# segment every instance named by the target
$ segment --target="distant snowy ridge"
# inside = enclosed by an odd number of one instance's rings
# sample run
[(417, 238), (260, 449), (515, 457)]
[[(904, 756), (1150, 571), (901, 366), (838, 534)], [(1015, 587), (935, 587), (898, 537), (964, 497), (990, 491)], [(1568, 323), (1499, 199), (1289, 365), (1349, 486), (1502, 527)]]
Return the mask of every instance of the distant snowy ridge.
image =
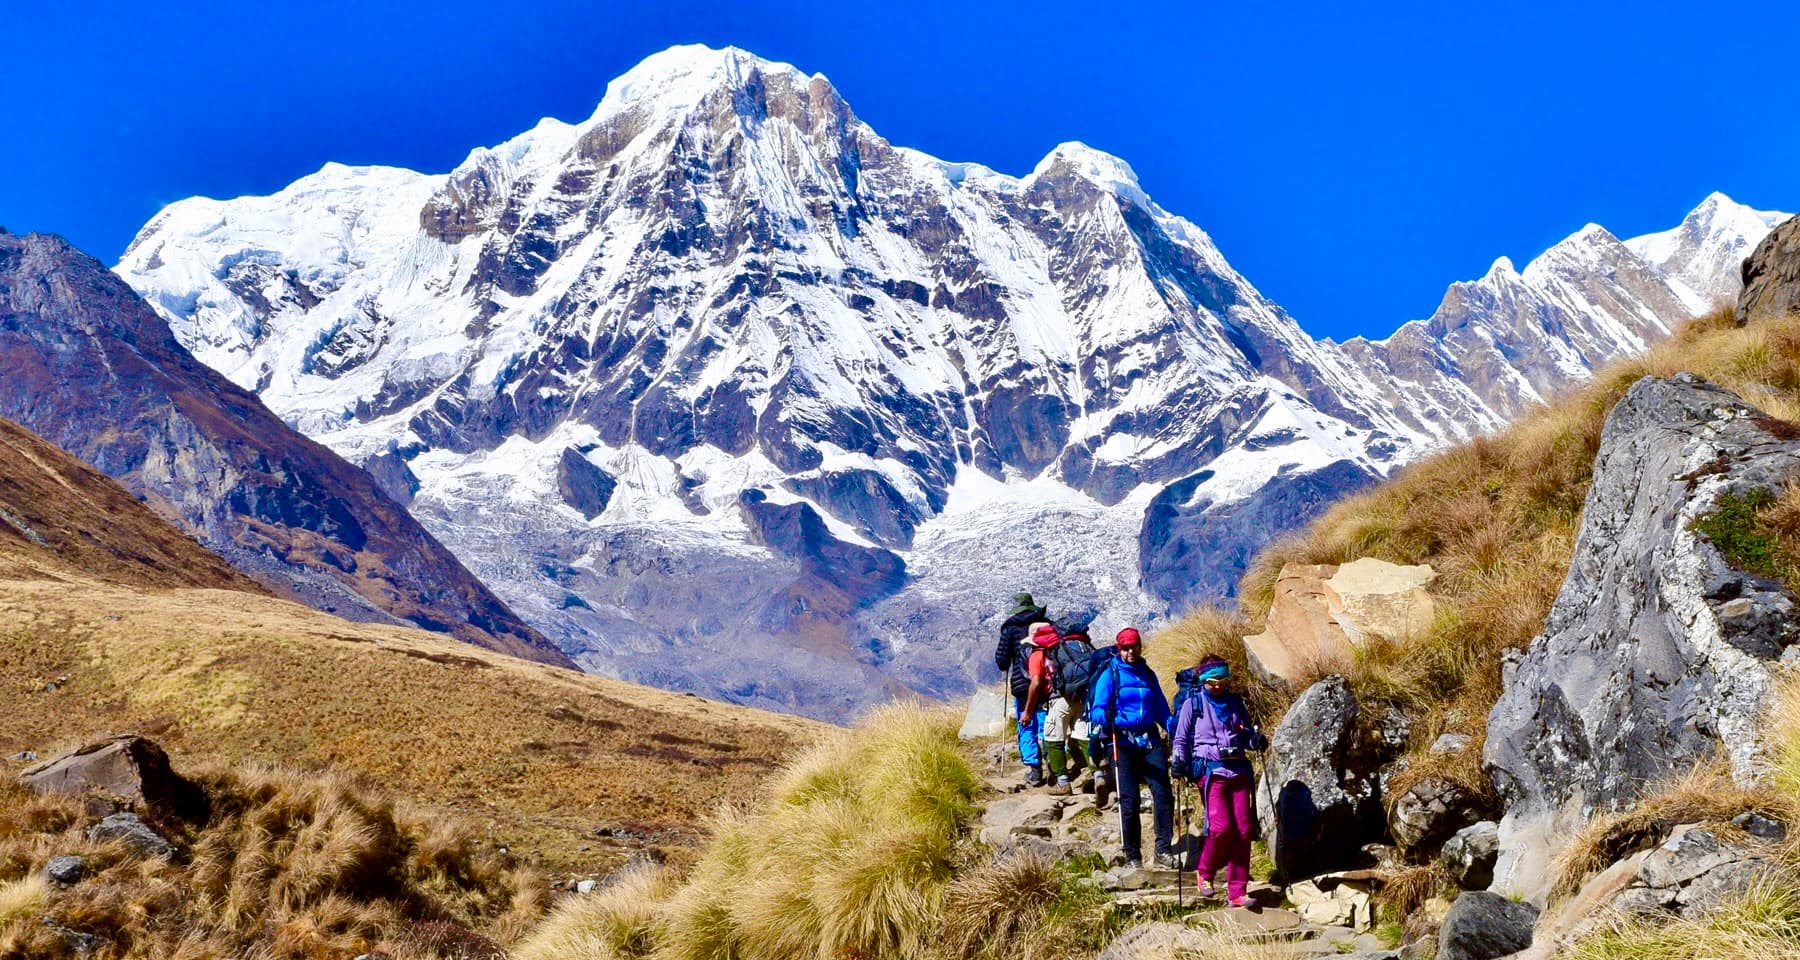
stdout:
[(1429, 450), (1494, 427), (1610, 358), (1635, 351), (1731, 288), (1711, 272), (1766, 233), (1771, 218), (1715, 195), (1673, 232), (1621, 243), (1596, 227), (1576, 234), (1517, 272), (1502, 263), (1481, 280), (1453, 286), (1438, 312), (1383, 341), (1317, 342), (1232, 268), (1202, 229), (1156, 206), (1125, 162), (1080, 144), (1062, 144), (1022, 178), (891, 146), (858, 119), (825, 79), (733, 49), (678, 47), (653, 56), (611, 84), (593, 116), (578, 125), (549, 120), (441, 175), (331, 165), (272, 196), (171, 204), (144, 228), (116, 269), (166, 317), (183, 344), (311, 436), (368, 468), (514, 609), (592, 670), (836, 718), (903, 689), (955, 692), (979, 675), (992, 614), (1021, 588), (1058, 608), (1096, 606), (1104, 630), (1225, 593), (1255, 549), (1339, 497)]

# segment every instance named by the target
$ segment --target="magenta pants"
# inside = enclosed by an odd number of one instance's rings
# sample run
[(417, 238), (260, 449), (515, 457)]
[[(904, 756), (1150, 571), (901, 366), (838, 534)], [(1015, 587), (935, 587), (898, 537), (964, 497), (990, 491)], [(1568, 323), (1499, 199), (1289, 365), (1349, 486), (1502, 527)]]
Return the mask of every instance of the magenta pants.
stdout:
[(1222, 865), (1226, 870), (1227, 895), (1234, 899), (1246, 896), (1250, 875), (1249, 868), (1254, 831), (1253, 778), (1248, 775), (1225, 777), (1215, 774), (1206, 780), (1206, 836), (1197, 867), (1197, 879), (1202, 884), (1209, 884)]

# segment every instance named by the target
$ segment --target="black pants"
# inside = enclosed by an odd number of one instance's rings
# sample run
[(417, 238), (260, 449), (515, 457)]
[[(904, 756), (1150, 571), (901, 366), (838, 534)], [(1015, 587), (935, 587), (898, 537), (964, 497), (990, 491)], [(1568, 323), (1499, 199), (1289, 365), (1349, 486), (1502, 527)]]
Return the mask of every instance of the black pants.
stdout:
[(1122, 847), (1127, 859), (1142, 860), (1142, 841), (1139, 820), (1139, 784), (1147, 784), (1151, 791), (1155, 852), (1161, 854), (1171, 851), (1173, 836), (1173, 802), (1170, 778), (1166, 760), (1159, 745), (1153, 741), (1148, 747), (1132, 744), (1122, 732), (1118, 737), (1114, 763), (1121, 820)]

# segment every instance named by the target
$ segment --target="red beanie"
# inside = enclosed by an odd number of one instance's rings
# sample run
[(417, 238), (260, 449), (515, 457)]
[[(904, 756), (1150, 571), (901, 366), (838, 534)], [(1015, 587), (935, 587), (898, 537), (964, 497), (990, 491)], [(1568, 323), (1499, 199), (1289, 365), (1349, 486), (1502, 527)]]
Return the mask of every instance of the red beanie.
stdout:
[(1120, 646), (1138, 646), (1141, 642), (1141, 638), (1139, 632), (1135, 628), (1127, 627), (1119, 631), (1116, 637), (1116, 643)]

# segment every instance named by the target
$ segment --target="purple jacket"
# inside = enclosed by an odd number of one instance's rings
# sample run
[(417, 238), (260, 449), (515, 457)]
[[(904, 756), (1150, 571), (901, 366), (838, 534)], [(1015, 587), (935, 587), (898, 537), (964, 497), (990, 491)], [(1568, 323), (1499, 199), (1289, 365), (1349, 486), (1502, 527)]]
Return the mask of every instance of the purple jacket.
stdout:
[(1228, 767), (1220, 767), (1222, 750), (1228, 748), (1242, 751), (1247, 748), (1251, 732), (1249, 715), (1240, 697), (1228, 692), (1215, 702), (1202, 691), (1185, 699), (1177, 720), (1172, 749), (1172, 766), (1175, 771), (1185, 771), (1193, 761), (1204, 761), (1208, 768), (1221, 775), (1234, 776), (1238, 772)]

